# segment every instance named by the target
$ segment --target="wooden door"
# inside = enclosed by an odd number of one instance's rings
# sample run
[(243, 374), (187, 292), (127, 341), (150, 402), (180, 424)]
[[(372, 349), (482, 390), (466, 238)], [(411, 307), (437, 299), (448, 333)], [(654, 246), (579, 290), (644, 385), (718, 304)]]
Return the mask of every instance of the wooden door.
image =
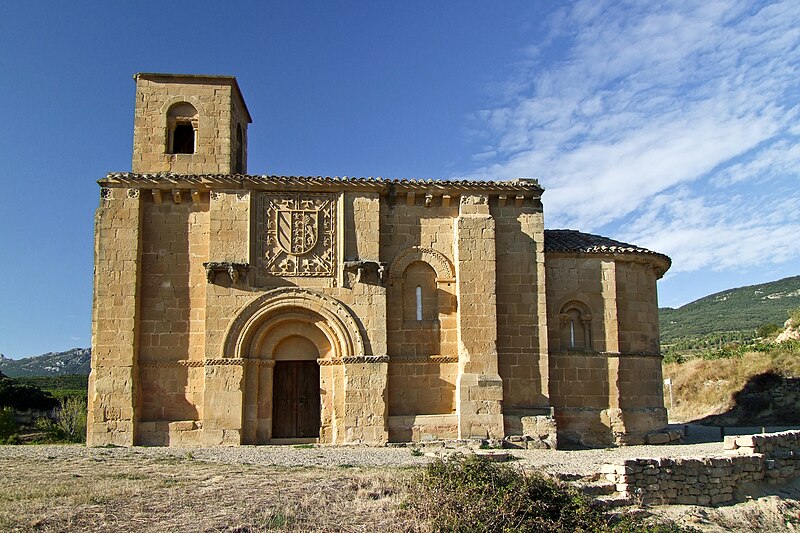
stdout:
[(272, 437), (277, 438), (318, 438), (320, 425), (320, 372), (318, 363), (314, 361), (277, 361), (274, 368), (273, 381), (273, 426)]

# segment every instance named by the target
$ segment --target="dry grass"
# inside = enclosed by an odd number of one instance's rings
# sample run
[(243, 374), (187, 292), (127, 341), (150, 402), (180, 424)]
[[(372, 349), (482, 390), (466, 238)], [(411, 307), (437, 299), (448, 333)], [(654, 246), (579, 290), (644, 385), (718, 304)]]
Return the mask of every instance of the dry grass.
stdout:
[(391, 531), (420, 529), (402, 513), (399, 503), (410, 474), (408, 470), (348, 468), (295, 468), (213, 464), (193, 460), (189, 455), (181, 459), (153, 458), (132, 453), (124, 457), (82, 457), (70, 462), (0, 460), (0, 530), (5, 531), (260, 531), (273, 530), (310, 531)]
[(674, 407), (670, 413), (671, 418), (678, 422), (682, 422), (699, 419), (705, 416), (723, 413), (733, 406), (733, 395), (742, 389), (750, 378), (761, 373), (772, 372), (786, 376), (800, 376), (800, 354), (790, 350), (776, 350), (770, 353), (752, 352), (736, 358), (707, 360), (701, 359), (694, 359), (682, 364), (672, 363), (664, 365), (663, 375), (672, 379), (674, 399)]
[[(52, 447), (22, 446), (0, 458), (0, 531), (161, 531), (180, 532), (213, 531), (251, 532), (260, 531), (305, 531), (358, 532), (431, 531), (431, 527), (402, 505), (410, 493), (416, 470), (394, 466), (374, 467), (287, 467), (198, 461), (188, 452), (175, 455), (153, 454), (150, 450), (90, 449), (77, 446)], [(799, 522), (800, 481), (792, 486), (777, 489), (776, 493), (741, 504), (714, 509), (680, 506), (652, 508), (653, 515), (709, 531), (784, 531), (788, 520)]]

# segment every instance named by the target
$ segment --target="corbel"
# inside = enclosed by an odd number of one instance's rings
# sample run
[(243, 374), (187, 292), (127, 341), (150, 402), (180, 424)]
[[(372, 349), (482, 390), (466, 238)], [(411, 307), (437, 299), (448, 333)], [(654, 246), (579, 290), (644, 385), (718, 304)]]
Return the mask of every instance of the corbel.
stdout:
[(522, 206), (525, 198), (521, 195), (517, 195), (515, 198), (515, 207), (519, 208), (520, 207)]
[(413, 206), (415, 202), (415, 192), (411, 191), (410, 190), (407, 194), (406, 198), (407, 206)]
[(433, 195), (429, 193), (428, 192), (425, 196), (425, 200), (424, 203), (425, 207), (431, 207), (433, 200)]
[(233, 285), (237, 284), (240, 278), (248, 272), (249, 268), (249, 264), (244, 263), (226, 262), (207, 262), (202, 264), (206, 270), (206, 275), (208, 283), (214, 283), (215, 277), (218, 272), (225, 272), (229, 277)]
[(385, 283), (388, 266), (387, 264), (383, 262), (363, 260), (354, 260), (350, 261), (345, 261), (343, 264), (345, 272), (356, 272), (356, 283), (365, 282), (365, 278), (364, 275), (366, 270), (374, 271), (377, 278), (381, 283)]
[(505, 195), (499, 195), (498, 198), (498, 207), (504, 207), (507, 199), (507, 196)]
[(450, 205), (451, 196), (447, 194), (446, 194), (442, 196), (442, 207), (448, 208)]
[(172, 198), (174, 203), (177, 204), (181, 204), (182, 202), (182, 195), (180, 190), (179, 189), (176, 189), (172, 190)]
[(152, 189), (152, 193), (153, 199), (155, 204), (161, 204), (162, 202), (162, 193), (160, 189)]
[(201, 199), (201, 193), (200, 191), (196, 189), (192, 189), (191, 192), (192, 202), (195, 203), (200, 203)]

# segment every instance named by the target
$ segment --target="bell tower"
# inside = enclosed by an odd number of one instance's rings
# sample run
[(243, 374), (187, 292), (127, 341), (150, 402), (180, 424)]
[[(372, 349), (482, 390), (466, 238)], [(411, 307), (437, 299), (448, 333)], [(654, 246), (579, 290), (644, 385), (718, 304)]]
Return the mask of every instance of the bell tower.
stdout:
[(247, 127), (252, 121), (236, 80), (233, 76), (216, 76), (139, 73), (134, 76), (136, 83), (136, 95), (132, 168), (133, 173), (222, 174), (243, 174), (247, 172)]

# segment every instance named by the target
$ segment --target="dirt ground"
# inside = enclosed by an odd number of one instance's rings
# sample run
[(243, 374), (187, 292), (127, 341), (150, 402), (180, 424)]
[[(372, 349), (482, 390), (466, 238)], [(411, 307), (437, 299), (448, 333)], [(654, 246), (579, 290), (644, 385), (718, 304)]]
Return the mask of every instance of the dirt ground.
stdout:
[[(408, 484), (418, 466), (360, 466), (345, 462), (323, 466), (293, 467), (237, 461), (201, 461), (192, 450), (162, 452), (144, 448), (118, 449), (88, 449), (80, 446), (0, 447), (0, 531), (232, 531), (241, 532), (274, 530), (295, 531), (426, 531), (402, 506)], [(794, 521), (800, 523), (800, 482), (789, 486), (758, 490), (758, 497), (737, 505), (715, 508), (687, 506), (654, 507), (642, 510), (705, 531), (795, 531)]]

